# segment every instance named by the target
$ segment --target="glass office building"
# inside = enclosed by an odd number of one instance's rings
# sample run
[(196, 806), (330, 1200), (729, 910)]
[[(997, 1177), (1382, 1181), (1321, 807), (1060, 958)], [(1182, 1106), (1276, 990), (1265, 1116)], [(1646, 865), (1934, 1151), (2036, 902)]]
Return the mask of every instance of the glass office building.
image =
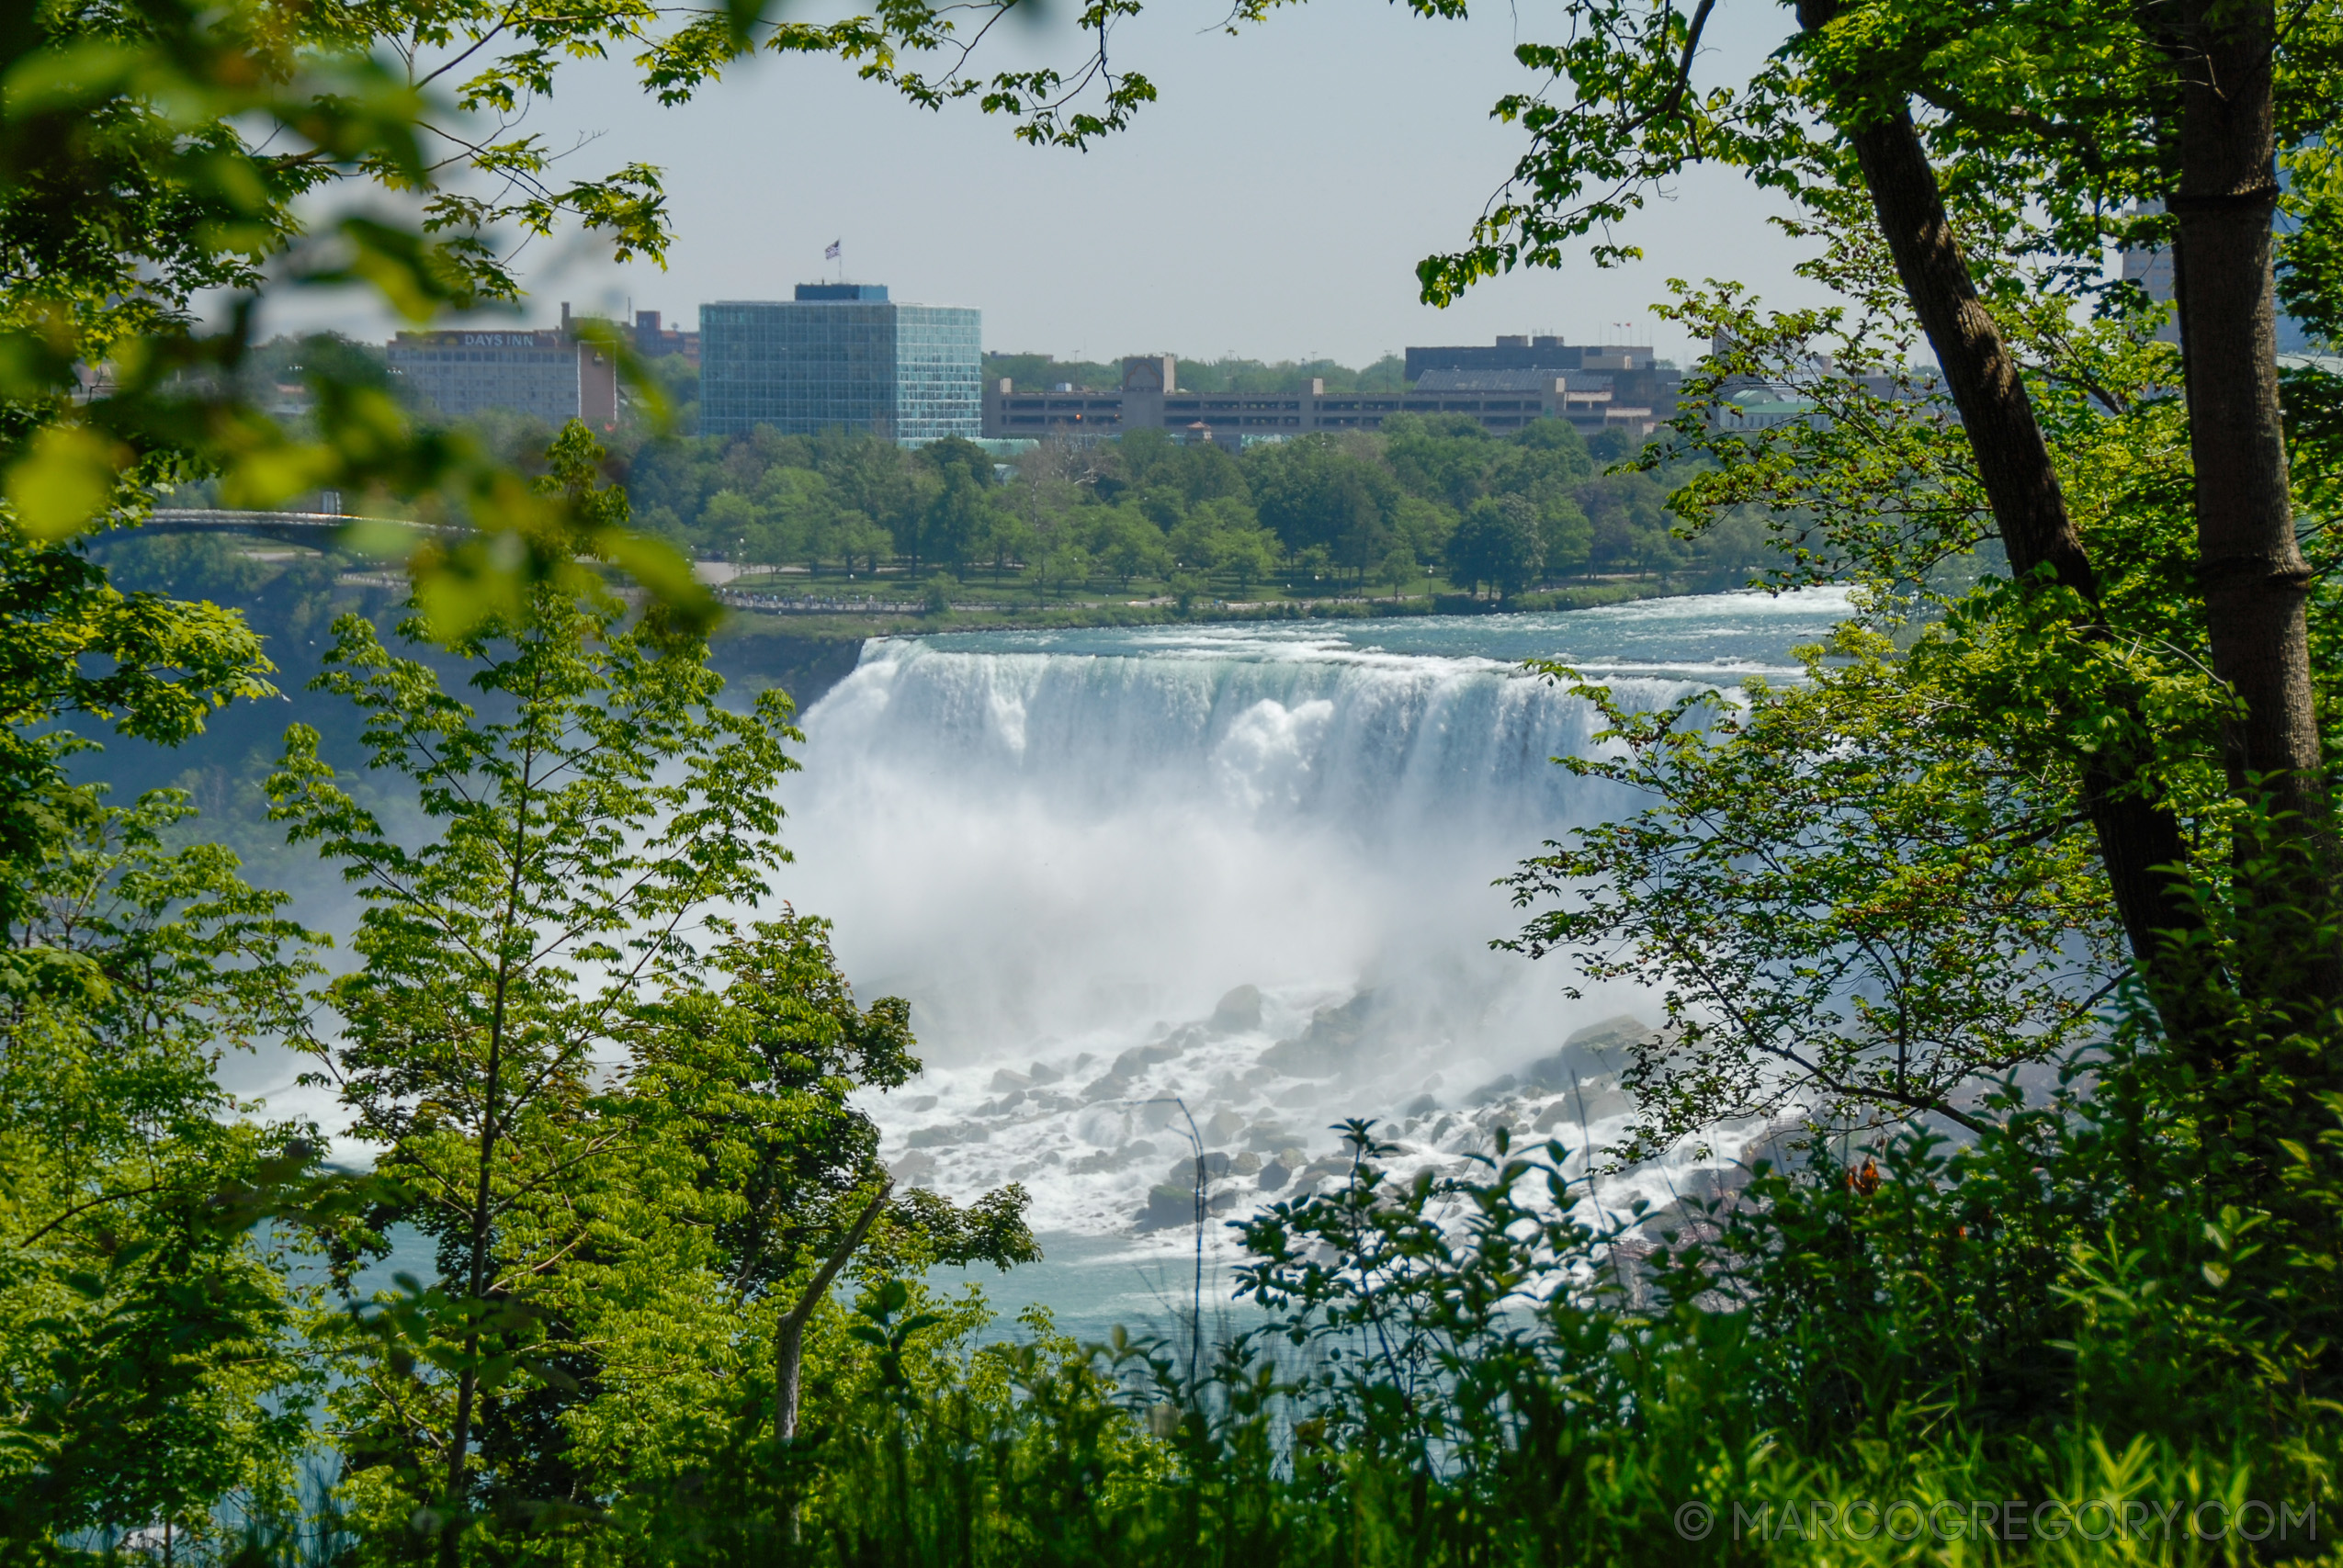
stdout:
[(891, 302), (885, 286), (849, 284), (798, 285), (792, 301), (725, 301), (700, 307), (701, 381), (699, 427), (704, 434), (731, 434), (764, 425), (787, 434), (811, 434), (829, 429), (871, 432), (911, 446), (948, 436), (977, 437), (981, 432), (979, 310)]

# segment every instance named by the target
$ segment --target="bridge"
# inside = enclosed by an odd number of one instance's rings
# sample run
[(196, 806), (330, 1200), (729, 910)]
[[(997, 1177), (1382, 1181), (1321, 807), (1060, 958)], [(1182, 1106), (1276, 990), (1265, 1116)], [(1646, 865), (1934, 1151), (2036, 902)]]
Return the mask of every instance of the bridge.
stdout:
[[(185, 508), (158, 508), (147, 514), (141, 526), (146, 532), (237, 534), (318, 548), (328, 548), (342, 533), (359, 525), (404, 530), (415, 535), (454, 538), (472, 532), (465, 526), (323, 513)], [(695, 578), (710, 585), (723, 582), (742, 570), (736, 564), (719, 561), (693, 562)]]
[(391, 527), (450, 537), (470, 531), (454, 525), (424, 524), (408, 520), (350, 516), (339, 513), (184, 508), (159, 508), (147, 514), (141, 525), (146, 531), (174, 533), (234, 533), (323, 548), (331, 543), (335, 536), (358, 525)]

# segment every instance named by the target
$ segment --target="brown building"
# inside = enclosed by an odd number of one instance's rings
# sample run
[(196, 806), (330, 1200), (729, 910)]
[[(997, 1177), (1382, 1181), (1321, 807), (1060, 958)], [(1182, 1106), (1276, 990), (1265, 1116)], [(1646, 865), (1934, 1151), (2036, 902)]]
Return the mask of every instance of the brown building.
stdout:
[(700, 363), (700, 336), (698, 333), (662, 327), (662, 312), (654, 310), (638, 310), (635, 314), (634, 336), (636, 351), (646, 359), (679, 355), (696, 370)]

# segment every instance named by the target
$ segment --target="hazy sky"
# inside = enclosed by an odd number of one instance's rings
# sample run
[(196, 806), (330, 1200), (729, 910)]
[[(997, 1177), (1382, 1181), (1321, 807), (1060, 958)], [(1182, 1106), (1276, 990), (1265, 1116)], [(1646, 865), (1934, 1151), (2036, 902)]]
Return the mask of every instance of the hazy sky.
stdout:
[[(1524, 142), (1487, 113), (1498, 95), (1530, 84), (1509, 52), (1551, 17), (1493, 6), (1470, 23), (1425, 21), (1394, 6), (1326, 3), (1292, 9), (1235, 39), (1213, 28), (1226, 9), (1206, 0), (1161, 0), (1115, 35), (1116, 62), (1147, 73), (1161, 94), (1128, 130), (1082, 153), (1025, 147), (971, 104), (922, 112), (825, 59), (762, 60), (684, 108), (664, 109), (640, 93), (623, 63), (572, 66), (527, 124), (560, 147), (591, 137), (560, 168), (566, 178), (640, 160), (662, 166), (678, 239), (666, 267), (610, 265), (583, 235), (539, 243), (525, 254), (531, 324), (550, 322), (563, 299), (591, 310), (655, 309), (688, 326), (704, 300), (787, 298), (792, 284), (830, 275), (821, 249), (841, 239), (847, 278), (889, 284), (896, 299), (980, 307), (986, 348), (1094, 358), (1153, 351), (1276, 359), (1322, 355), (1358, 365), (1410, 344), (1485, 342), (1500, 333), (1556, 332), (1573, 342), (1617, 341), (1622, 329), (1681, 360), (1690, 345), (1647, 310), (1670, 276), (1737, 278), (1780, 305), (1814, 299), (1817, 291), (1790, 273), (1798, 252), (1763, 220), (1776, 204), (1726, 171), (1697, 171), (1623, 231), (1649, 259), (1606, 272), (1585, 262), (1489, 281), (1443, 312), (1419, 304), (1412, 265), (1424, 254), (1456, 246)], [(1777, 6), (1748, 0), (1721, 7), (1704, 74), (1742, 69), (1782, 37), (1787, 19)], [(379, 335), (387, 323), (307, 309), (299, 319)], [(1062, 28), (1007, 43), (1011, 59), (1071, 35)]]

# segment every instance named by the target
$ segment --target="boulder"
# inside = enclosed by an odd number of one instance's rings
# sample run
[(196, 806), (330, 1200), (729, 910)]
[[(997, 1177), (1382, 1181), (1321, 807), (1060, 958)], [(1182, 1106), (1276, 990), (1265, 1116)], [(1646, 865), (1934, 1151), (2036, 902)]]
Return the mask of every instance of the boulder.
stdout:
[(1071, 1174), (1094, 1174), (1124, 1168), (1138, 1159), (1155, 1156), (1156, 1147), (1143, 1139), (1111, 1149), (1102, 1149), (1081, 1156), (1068, 1163), (1067, 1168)]
[(1031, 1087), (1035, 1080), (1030, 1075), (1004, 1067), (996, 1071), (990, 1084), (990, 1091), (996, 1094), (1005, 1094), (1013, 1091), (1022, 1091)]
[(1275, 1122), (1259, 1122), (1247, 1129), (1244, 1140), (1245, 1148), (1257, 1154), (1269, 1155), (1290, 1145), (1291, 1134)]
[[(1226, 1177), (1233, 1166), (1229, 1156), (1220, 1151), (1210, 1151), (1203, 1156), (1205, 1175), (1207, 1182)], [(1194, 1180), (1195, 1160), (1191, 1156), (1178, 1160), (1172, 1169), (1169, 1180), (1192, 1188)]]
[(1192, 1224), (1195, 1218), (1194, 1187), (1162, 1183), (1150, 1189), (1146, 1208), (1140, 1216), (1140, 1224), (1145, 1228), (1152, 1229)]
[(1474, 1105), (1485, 1105), (1513, 1092), (1522, 1086), (1515, 1075), (1506, 1074), (1483, 1085), (1467, 1097), (1467, 1102)]
[(1748, 1168), (1733, 1166), (1695, 1168), (1682, 1173), (1675, 1184), (1680, 1193), (1686, 1200), (1702, 1203), (1724, 1201), (1747, 1187), (1752, 1179)]
[(1262, 1020), (1262, 998), (1257, 986), (1247, 984), (1233, 988), (1218, 1000), (1207, 1026), (1219, 1033), (1233, 1033), (1260, 1029)]
[(1526, 1082), (1555, 1089), (1568, 1088), (1573, 1080), (1621, 1073), (1631, 1062), (1633, 1047), (1642, 1043), (1658, 1038), (1661, 1032), (1631, 1015), (1621, 1014), (1579, 1030), (1567, 1036), (1560, 1050), (1523, 1069), (1522, 1076)]
[(970, 1143), (982, 1143), (989, 1140), (990, 1133), (988, 1129), (969, 1123), (938, 1124), (917, 1130), (909, 1134), (905, 1141), (908, 1147), (915, 1149)]
[(936, 1161), (933, 1156), (922, 1151), (911, 1151), (901, 1156), (889, 1166), (889, 1174), (904, 1186), (916, 1186), (931, 1179), (936, 1169)]
[(1628, 1108), (1623, 1100), (1602, 1111), (1594, 1110), (1592, 1079), (1615, 1079), (1631, 1064), (1633, 1046), (1661, 1038), (1661, 1032), (1631, 1015), (1622, 1014), (1572, 1032), (1556, 1052), (1526, 1065), (1518, 1074), (1507, 1074), (1482, 1086), (1467, 1098), (1471, 1104), (1485, 1104), (1519, 1090), (1550, 1092), (1585, 1087), (1589, 1096), (1587, 1118), (1590, 1122)]
[(1534, 1130), (1544, 1133), (1556, 1126), (1576, 1130), (1582, 1122), (1587, 1124), (1633, 1110), (1633, 1097), (1613, 1077), (1599, 1077), (1572, 1087), (1546, 1106), (1534, 1120)]
[(1752, 1167), (1761, 1160), (1768, 1162), (1776, 1174), (1805, 1168), (1812, 1134), (1801, 1121), (1784, 1120), (1769, 1124), (1738, 1150), (1738, 1163), (1744, 1167)]
[(1301, 1035), (1273, 1044), (1262, 1054), (1262, 1064), (1283, 1073), (1304, 1077), (1334, 1077), (1356, 1058), (1375, 1010), (1375, 997), (1372, 991), (1362, 991), (1341, 1006), (1319, 1009)]
[(1292, 1179), (1293, 1172), (1289, 1168), (1281, 1162), (1273, 1160), (1262, 1167), (1259, 1174), (1258, 1185), (1262, 1191), (1276, 1191), (1281, 1190)]
[(1233, 1175), (1243, 1176), (1253, 1175), (1262, 1168), (1262, 1161), (1257, 1154), (1250, 1152), (1238, 1154), (1229, 1163), (1228, 1169)]
[(1126, 1078), (1111, 1072), (1089, 1084), (1081, 1093), (1085, 1103), (1104, 1100), (1123, 1098), (1128, 1093), (1129, 1084)]
[(1058, 1069), (1037, 1061), (1028, 1066), (1025, 1077), (1032, 1085), (1039, 1086), (1053, 1084), (1061, 1080), (1065, 1075)]
[(1224, 1109), (1215, 1112), (1200, 1129), (1206, 1141), (1215, 1144), (1224, 1144), (1235, 1138), (1246, 1129), (1247, 1122), (1243, 1116), (1230, 1110)]
[(1438, 1109), (1438, 1102), (1432, 1095), (1426, 1093), (1419, 1095), (1409, 1101), (1402, 1112), (1404, 1117), (1413, 1117), (1429, 1114)]

